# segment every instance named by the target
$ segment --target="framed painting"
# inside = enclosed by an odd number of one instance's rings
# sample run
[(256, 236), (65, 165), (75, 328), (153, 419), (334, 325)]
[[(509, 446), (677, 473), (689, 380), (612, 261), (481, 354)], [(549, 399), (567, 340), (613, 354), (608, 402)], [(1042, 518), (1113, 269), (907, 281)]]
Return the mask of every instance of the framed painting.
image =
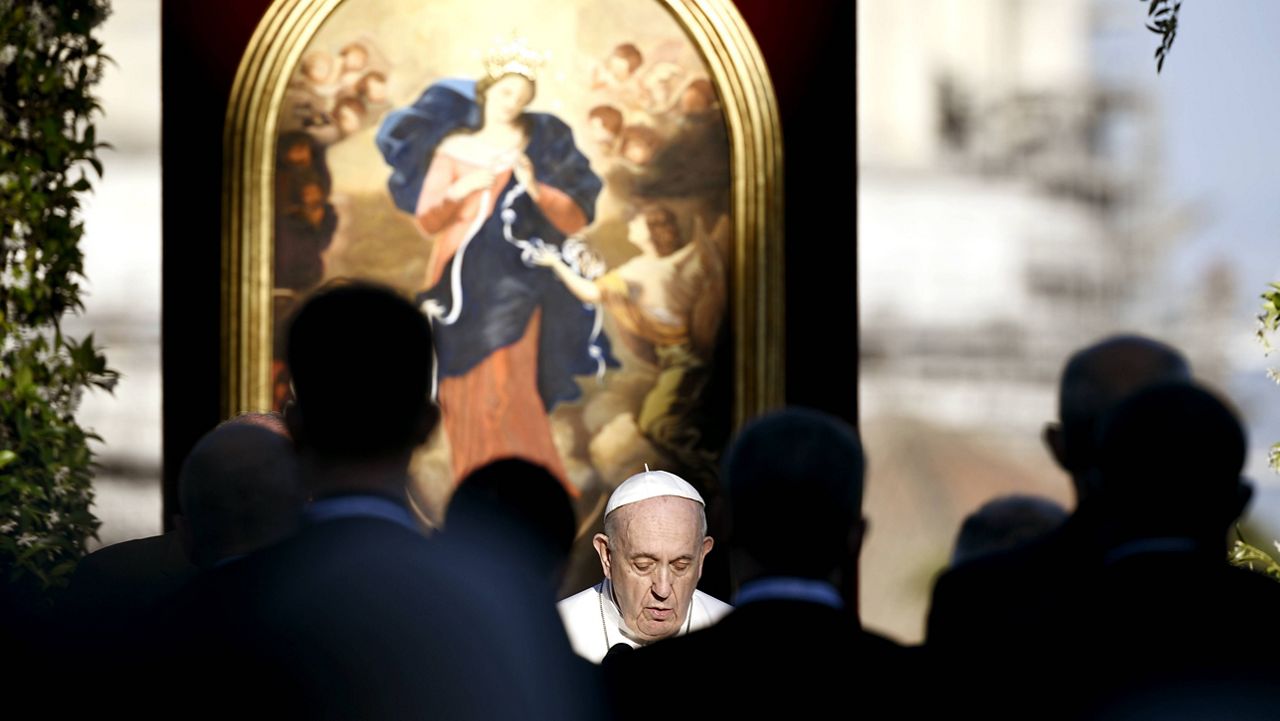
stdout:
[(415, 458), (412, 502), (427, 523), (439, 523), (453, 487), (470, 471), (499, 457), (526, 457), (552, 470), (576, 501), (584, 532), (595, 525), (611, 488), (646, 464), (682, 473), (714, 500), (717, 455), (735, 426), (782, 401), (782, 230), (780, 132), (772, 87), (754, 40), (729, 0), (280, 0), (265, 15), (239, 68), (227, 118), (224, 214), (224, 412), (279, 408), (289, 394), (281, 333), (289, 315), (317, 287), (351, 278), (381, 282), (408, 297), (431, 318), (437, 344), (436, 395), (444, 422)]

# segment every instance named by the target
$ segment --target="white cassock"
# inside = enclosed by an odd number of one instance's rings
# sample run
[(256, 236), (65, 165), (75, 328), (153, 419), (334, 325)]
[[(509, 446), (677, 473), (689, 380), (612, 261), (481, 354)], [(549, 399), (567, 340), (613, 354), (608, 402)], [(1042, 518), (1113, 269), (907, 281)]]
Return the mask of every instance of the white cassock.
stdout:
[[(594, 586), (560, 601), (557, 606), (574, 651), (581, 656), (595, 663), (600, 663), (610, 648), (619, 643), (625, 643), (633, 647), (643, 645), (626, 629), (614, 599), (610, 581), (606, 579)], [(678, 635), (710, 626), (732, 610), (732, 606), (695, 589), (688, 615)]]

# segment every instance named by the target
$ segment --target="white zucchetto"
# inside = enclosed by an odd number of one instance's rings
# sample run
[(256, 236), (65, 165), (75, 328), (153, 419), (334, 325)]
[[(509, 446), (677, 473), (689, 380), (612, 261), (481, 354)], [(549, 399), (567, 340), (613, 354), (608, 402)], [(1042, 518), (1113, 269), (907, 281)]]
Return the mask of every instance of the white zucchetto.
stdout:
[(691, 484), (672, 473), (659, 470), (649, 470), (631, 476), (618, 486), (610, 497), (605, 509), (606, 516), (622, 506), (657, 497), (671, 496), (689, 499), (705, 506), (705, 501)]

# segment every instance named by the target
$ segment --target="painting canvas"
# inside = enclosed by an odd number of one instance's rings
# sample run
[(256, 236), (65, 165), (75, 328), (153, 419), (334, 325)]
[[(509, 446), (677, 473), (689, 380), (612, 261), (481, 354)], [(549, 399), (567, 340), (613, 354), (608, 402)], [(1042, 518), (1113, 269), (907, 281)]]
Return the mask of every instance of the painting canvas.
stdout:
[(521, 457), (542, 465), (558, 478), (577, 506), (580, 545), (570, 587), (599, 572), (588, 542), (614, 486), (646, 466), (676, 471), (704, 492), (716, 528), (716, 459), (735, 424), (781, 401), (781, 151), (775, 102), (760, 54), (732, 4), (724, 0), (280, 0), (269, 9), (242, 60), (228, 112), (224, 210), (224, 412), (281, 408), (290, 395), (283, 340), (289, 316), (316, 289), (353, 280), (378, 281), (409, 299), (432, 321), (437, 362), (433, 391), (444, 421), (414, 457), (411, 501), (426, 524), (439, 526), (455, 485), (471, 471), (497, 458)]
[(412, 299), (431, 318), (437, 339), (437, 396), (444, 422), (415, 460), (414, 502), (427, 519), (438, 520), (455, 482), (487, 462), (514, 455), (546, 466), (584, 506), (594, 506), (619, 481), (648, 464), (700, 478), (713, 473), (715, 451), (728, 429), (730, 408), (707, 397), (726, 319), (728, 270), (732, 261), (729, 145), (720, 102), (702, 57), (667, 10), (659, 3), (590, 1), (549, 3), (383, 0), (351, 0), (332, 12), (301, 53), (278, 111), (274, 195), (275, 402), (288, 396), (281, 336), (288, 313), (313, 290), (337, 279), (354, 278), (383, 282)]

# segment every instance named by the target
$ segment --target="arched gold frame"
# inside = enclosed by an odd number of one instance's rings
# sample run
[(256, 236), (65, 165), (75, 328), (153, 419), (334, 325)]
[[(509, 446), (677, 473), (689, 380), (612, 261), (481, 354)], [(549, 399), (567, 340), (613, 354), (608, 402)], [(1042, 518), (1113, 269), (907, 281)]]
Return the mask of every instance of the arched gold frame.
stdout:
[[(704, 57), (721, 98), (731, 146), (735, 259), (732, 271), (732, 323), (735, 365), (733, 422), (736, 428), (751, 417), (783, 403), (783, 228), (781, 131), (773, 87), (758, 46), (731, 0), (654, 0), (664, 5)], [(247, 410), (262, 410), (271, 407), (273, 206), (273, 173), (278, 111), (284, 97), (290, 73), (322, 23), (346, 0), (277, 0), (268, 10), (251, 39), (233, 84), (225, 127), (222, 273), (223, 416)]]

